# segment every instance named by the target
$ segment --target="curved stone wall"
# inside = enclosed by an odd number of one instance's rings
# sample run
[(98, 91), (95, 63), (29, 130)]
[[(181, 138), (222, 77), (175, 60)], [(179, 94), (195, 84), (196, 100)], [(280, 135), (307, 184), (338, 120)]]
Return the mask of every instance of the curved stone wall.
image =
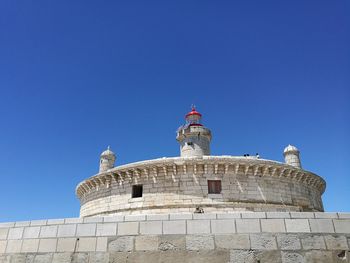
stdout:
[[(261, 211), (323, 211), (321, 196), (325, 188), (325, 183), (322, 178), (314, 174), (291, 166), (276, 162), (249, 157), (224, 157), (205, 156), (201, 158), (165, 158), (135, 163), (118, 167), (88, 179), (78, 185), (77, 193), (81, 201), (81, 217), (104, 214), (132, 214), (182, 212), (193, 212), (197, 207), (201, 207), (206, 212), (225, 212), (238, 210)], [(208, 180), (221, 180), (221, 194), (208, 194)], [(133, 185), (143, 185), (143, 197), (132, 198), (131, 194)]]

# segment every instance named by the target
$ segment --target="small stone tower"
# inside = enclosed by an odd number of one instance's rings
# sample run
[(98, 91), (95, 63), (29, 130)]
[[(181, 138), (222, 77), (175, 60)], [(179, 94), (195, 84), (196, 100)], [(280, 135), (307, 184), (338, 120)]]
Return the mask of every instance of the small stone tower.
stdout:
[(105, 149), (104, 153), (103, 151), (100, 157), (100, 162), (99, 171), (100, 173), (108, 170), (114, 167), (115, 162), (116, 158), (116, 155), (111, 151), (109, 145), (106, 151)]
[(284, 149), (284, 153), (283, 154), (285, 159), (285, 163), (289, 165), (295, 166), (296, 167), (301, 168), (301, 164), (299, 156), (299, 151), (295, 146), (289, 145)]
[(202, 115), (198, 112), (196, 110), (194, 106), (192, 106), (192, 111), (188, 113), (185, 117), (186, 123), (178, 129), (176, 138), (180, 145), (180, 157), (200, 157), (204, 155), (210, 155), (210, 151), (211, 131), (207, 128), (203, 126), (200, 122)]

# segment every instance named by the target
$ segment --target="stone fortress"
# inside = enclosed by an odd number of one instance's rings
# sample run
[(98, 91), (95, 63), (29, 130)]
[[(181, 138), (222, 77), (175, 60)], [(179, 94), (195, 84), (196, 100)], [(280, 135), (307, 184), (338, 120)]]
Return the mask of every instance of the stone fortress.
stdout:
[(116, 156), (109, 148), (101, 154), (99, 173), (79, 183), (75, 191), (81, 203), (80, 218), (50, 219), (0, 223), (0, 262), (61, 263), (113, 263), (142, 262), (149, 263), (192, 262), (214, 263), (229, 262), (268, 263), (322, 262), (326, 263), (341, 262), (349, 262), (350, 232), (350, 213), (324, 212), (321, 196), (325, 190), (325, 181), (317, 175), (302, 168), (298, 148), (288, 145), (283, 152), (285, 163), (260, 158), (258, 154), (254, 156), (210, 156), (211, 131), (201, 123), (201, 115), (194, 107), (185, 117), (186, 123), (178, 129), (176, 138), (180, 145), (180, 157), (162, 158), (138, 162), (115, 167)]
[(250, 211), (323, 211), (321, 196), (325, 189), (325, 181), (320, 177), (301, 168), (298, 148), (290, 145), (286, 147), (284, 151), (285, 163), (262, 159), (257, 156), (210, 156), (211, 131), (200, 123), (202, 115), (193, 108), (185, 117), (187, 123), (178, 129), (176, 138), (180, 145), (180, 157), (150, 160), (114, 167), (116, 156), (109, 148), (101, 154), (99, 173), (92, 177), (80, 183), (77, 187), (76, 192), (81, 202), (81, 217), (101, 215), (118, 214), (181, 213), (193, 212), (197, 209), (207, 212)]

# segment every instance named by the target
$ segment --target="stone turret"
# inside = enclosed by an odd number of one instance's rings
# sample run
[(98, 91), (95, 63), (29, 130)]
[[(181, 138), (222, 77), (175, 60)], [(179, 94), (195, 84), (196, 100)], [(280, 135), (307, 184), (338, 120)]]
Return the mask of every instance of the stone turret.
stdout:
[(106, 151), (105, 149), (104, 153), (103, 151), (100, 157), (100, 162), (99, 171), (100, 173), (108, 170), (113, 168), (115, 163), (116, 157), (116, 155), (111, 151), (109, 145)]
[(185, 117), (186, 121), (186, 124), (182, 126), (178, 129), (176, 138), (180, 145), (180, 157), (199, 157), (206, 156), (210, 155), (210, 151), (211, 131), (200, 123), (202, 115), (198, 112), (196, 110), (194, 106), (192, 106), (192, 111), (188, 113)]
[(290, 145), (288, 145), (284, 150), (283, 156), (284, 154), (285, 162), (286, 164), (294, 166), (298, 168), (301, 168), (301, 164), (299, 154), (300, 153), (298, 149), (294, 146)]

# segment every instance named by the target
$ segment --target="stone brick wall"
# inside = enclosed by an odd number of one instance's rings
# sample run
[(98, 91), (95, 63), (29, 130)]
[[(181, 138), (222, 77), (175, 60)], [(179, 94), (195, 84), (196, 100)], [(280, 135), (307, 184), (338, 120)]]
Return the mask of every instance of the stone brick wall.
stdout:
[[(87, 216), (103, 214), (179, 213), (184, 212), (193, 212), (197, 206), (203, 207), (205, 212), (219, 212), (239, 210), (258, 211), (323, 211), (321, 196), (324, 190), (324, 183), (321, 178), (309, 172), (293, 167), (270, 161), (246, 158), (227, 158), (210, 156), (196, 159), (176, 158), (159, 159), (122, 166), (87, 180), (78, 186), (77, 192), (81, 202), (81, 216)], [(221, 194), (208, 194), (208, 180), (221, 180), (222, 189)], [(133, 184), (143, 184), (143, 198), (130, 198)]]
[(253, 262), (257, 263), (274, 262), (288, 263), (293, 262), (349, 262), (350, 230), (350, 213), (294, 212), (246, 212), (248, 213), (176, 214), (134, 215), (40, 220), (22, 222), (0, 223), (0, 262), (66, 263), (71, 262), (87, 263), (128, 262)]

